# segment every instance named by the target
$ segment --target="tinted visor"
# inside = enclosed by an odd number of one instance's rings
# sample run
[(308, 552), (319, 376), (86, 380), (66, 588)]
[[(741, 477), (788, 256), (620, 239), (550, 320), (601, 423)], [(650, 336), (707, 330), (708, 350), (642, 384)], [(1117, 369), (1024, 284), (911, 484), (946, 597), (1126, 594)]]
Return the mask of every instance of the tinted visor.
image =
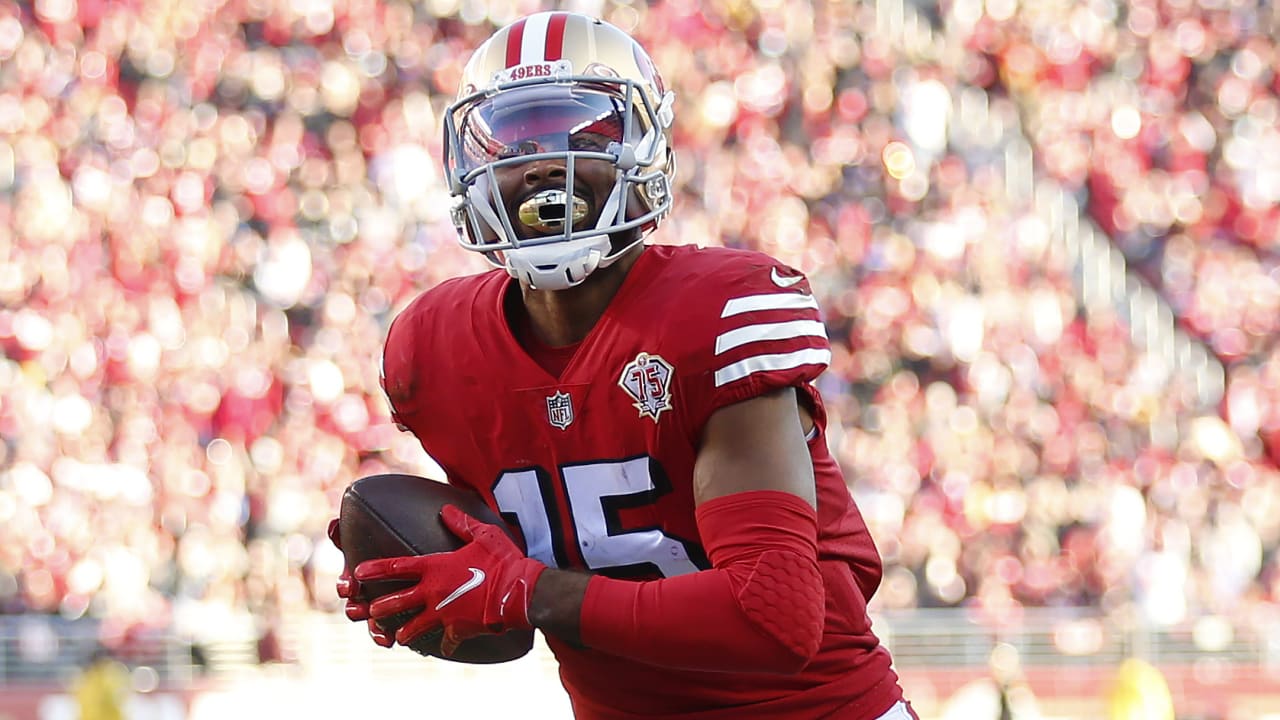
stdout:
[(629, 138), (624, 138), (626, 101), (614, 93), (590, 89), (576, 84), (545, 84), (507, 90), (480, 100), (464, 109), (458, 127), (462, 145), (460, 167), (467, 172), (495, 161), (538, 153), (580, 151), (605, 153), (612, 142), (638, 142), (641, 131), (638, 113), (633, 112)]

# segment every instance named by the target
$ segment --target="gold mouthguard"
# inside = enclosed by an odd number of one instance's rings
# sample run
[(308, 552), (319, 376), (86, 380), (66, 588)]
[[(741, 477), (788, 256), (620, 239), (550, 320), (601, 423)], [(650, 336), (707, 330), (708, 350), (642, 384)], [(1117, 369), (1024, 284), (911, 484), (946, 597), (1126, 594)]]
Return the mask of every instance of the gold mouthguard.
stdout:
[[(522, 203), (518, 209), (519, 220), (524, 225), (540, 232), (564, 231), (565, 206), (568, 196), (565, 190), (543, 190)], [(586, 201), (575, 195), (572, 199), (572, 224), (576, 224), (588, 215), (588, 207)]]

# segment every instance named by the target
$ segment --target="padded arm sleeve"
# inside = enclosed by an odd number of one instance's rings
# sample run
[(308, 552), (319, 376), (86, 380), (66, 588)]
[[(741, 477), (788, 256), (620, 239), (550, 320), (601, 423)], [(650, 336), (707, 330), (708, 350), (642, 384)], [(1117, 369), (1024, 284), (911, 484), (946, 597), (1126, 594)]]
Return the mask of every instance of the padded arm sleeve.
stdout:
[(696, 511), (699, 530), (713, 566), (710, 570), (648, 582), (633, 582), (596, 576), (589, 582), (581, 614), (581, 638), (586, 645), (602, 651), (659, 666), (699, 670), (789, 673), (801, 670), (817, 652), (824, 631), (825, 593), (817, 561), (817, 520), (815, 510), (798, 496), (778, 491), (752, 491), (716, 498), (700, 505)]

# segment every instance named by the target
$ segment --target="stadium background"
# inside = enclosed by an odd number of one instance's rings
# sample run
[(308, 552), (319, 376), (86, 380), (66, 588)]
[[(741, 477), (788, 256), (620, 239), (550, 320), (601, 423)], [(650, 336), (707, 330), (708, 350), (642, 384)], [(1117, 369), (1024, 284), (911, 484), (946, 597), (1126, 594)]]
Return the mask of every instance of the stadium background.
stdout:
[[(922, 717), (999, 718), (998, 686), (1016, 718), (1102, 718), (1127, 657), (1158, 666), (1183, 720), (1280, 718), (1280, 74), (1280, 10), (1250, 0), (844, 0), (580, 1), (553, 6), (601, 15), (637, 36), (677, 92), (678, 202), (656, 241), (757, 247), (809, 273), (823, 307), (836, 357), (821, 383), (832, 410), (831, 439), (886, 562), (874, 616)], [(133, 718), (333, 717), (417, 708), (422, 715), (565, 717), (567, 707), (545, 654), (483, 670), (421, 661), (402, 650), (380, 651), (342, 618), (331, 587), (342, 560), (323, 533), (349, 480), (386, 469), (431, 473), (431, 461), (390, 423), (377, 385), (379, 344), (389, 318), (421, 288), (483, 265), (456, 245), (439, 170), (440, 117), (468, 51), (500, 24), (550, 4), (515, 0), (0, 0), (0, 676), (0, 718), (74, 718), (64, 687), (92, 646), (103, 643), (131, 668)]]

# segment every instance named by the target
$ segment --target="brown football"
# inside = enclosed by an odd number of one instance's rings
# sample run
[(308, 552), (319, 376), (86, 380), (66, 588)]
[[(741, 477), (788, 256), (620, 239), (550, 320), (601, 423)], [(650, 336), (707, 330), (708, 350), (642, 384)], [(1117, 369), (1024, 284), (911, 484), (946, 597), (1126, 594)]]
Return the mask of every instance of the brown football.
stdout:
[[(422, 477), (402, 474), (381, 474), (358, 479), (347, 488), (342, 499), (339, 514), (339, 526), (346, 568), (351, 571), (364, 560), (451, 551), (464, 544), (444, 526), (439, 517), (440, 510), (447, 504), (455, 505), (476, 519), (502, 527), (523, 550), (522, 543), (476, 493)], [(463, 642), (451, 657), (443, 658), (439, 648), (442, 632), (433, 630), (408, 646), (420, 654), (464, 663), (485, 664), (506, 662), (524, 656), (532, 647), (533, 631), (513, 631), (498, 635), (482, 635)], [(363, 599), (371, 600), (412, 585), (410, 581), (381, 581), (362, 584)], [(412, 612), (380, 620), (380, 625), (392, 633), (414, 616)]]

